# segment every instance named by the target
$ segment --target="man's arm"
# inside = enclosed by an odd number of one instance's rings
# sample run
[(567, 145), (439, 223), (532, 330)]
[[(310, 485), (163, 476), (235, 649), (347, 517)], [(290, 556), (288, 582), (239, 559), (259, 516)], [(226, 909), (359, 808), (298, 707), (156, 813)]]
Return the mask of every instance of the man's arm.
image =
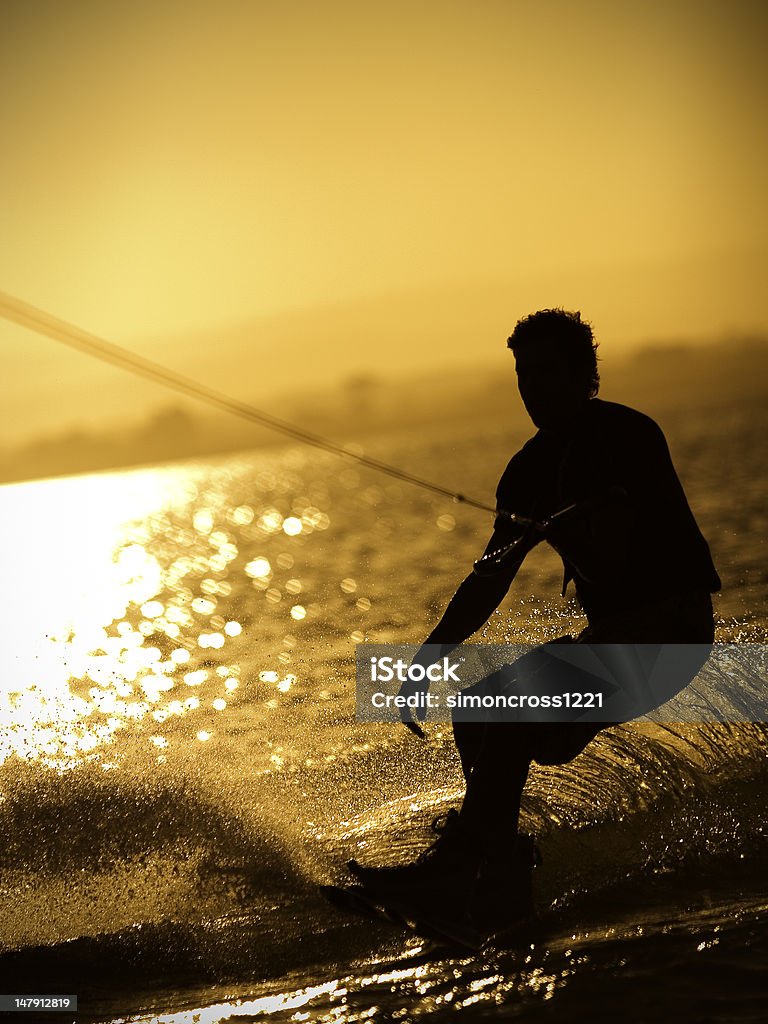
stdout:
[(505, 597), (526, 555), (544, 537), (533, 530), (510, 529), (503, 521), (497, 521), (497, 525), (484, 553), (484, 557), (509, 548), (513, 542), (517, 541), (513, 555), (500, 560), (497, 571), (489, 575), (472, 573), (461, 583), (448, 605), (443, 615), (422, 646), (437, 644), (452, 649), (467, 639), (483, 625)]
[[(483, 555), (488, 555), (507, 548), (515, 539), (521, 542), (515, 549), (515, 557), (501, 560), (498, 571), (490, 575), (478, 575), (473, 572), (461, 583), (448, 605), (441, 619), (424, 642), (413, 663), (428, 666), (466, 640), (484, 624), (506, 595), (526, 555), (543, 537), (537, 531), (510, 531), (509, 524), (497, 518), (497, 525)], [(408, 707), (401, 709), (401, 720), (417, 736), (424, 738), (424, 733)], [(428, 689), (428, 683), (405, 681), (398, 692), (407, 696), (414, 692)], [(416, 718), (425, 719), (427, 710), (416, 709)]]
[(442, 617), (425, 641), (425, 645), (438, 644), (452, 649), (466, 640), (483, 625), (499, 605), (507, 593), (513, 578), (505, 571), (493, 576), (479, 576), (472, 573), (462, 582), (448, 604)]

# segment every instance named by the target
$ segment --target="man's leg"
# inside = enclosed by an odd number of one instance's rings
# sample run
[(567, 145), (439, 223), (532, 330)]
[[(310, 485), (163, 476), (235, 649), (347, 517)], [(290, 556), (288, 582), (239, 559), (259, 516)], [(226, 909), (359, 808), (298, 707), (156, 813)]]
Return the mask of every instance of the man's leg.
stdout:
[[(601, 727), (571, 722), (524, 721), (525, 711), (501, 705), (496, 709), (484, 710), (470, 706), (454, 712), (453, 731), (466, 783), (466, 793), (460, 813), (460, 823), (482, 849), (513, 844), (516, 837), (521, 797), (532, 760), (548, 763), (566, 763), (580, 752)], [(463, 691), (464, 695), (509, 698), (517, 692), (521, 682), (529, 687), (559, 690), (576, 689), (577, 669), (552, 655), (562, 645), (574, 645), (573, 637), (564, 636), (532, 650), (517, 661), (495, 672)], [(457, 720), (458, 714), (470, 716), (472, 720)]]
[(468, 782), (473, 768), (479, 757), (483, 743), (484, 733), (488, 723), (484, 722), (454, 721), (452, 722), (454, 741), (459, 755), (465, 782)]
[(480, 851), (493, 847), (513, 844), (516, 837), (521, 798), (533, 755), (530, 726), (525, 724), (491, 722), (484, 725), (473, 723), (455, 723), (454, 728), (462, 726), (482, 732), (481, 736), (473, 735), (474, 754), (471, 770), (467, 778), (466, 791), (458, 818), (464, 830), (470, 835)]
[(517, 834), (521, 798), (532, 760), (545, 765), (565, 764), (579, 755), (600, 730), (610, 723), (505, 723), (493, 722), (482, 725), (475, 723), (454, 723), (454, 730), (462, 759), (462, 766), (472, 751), (474, 756), (459, 817), (461, 824), (477, 841), (479, 849), (494, 849), (512, 845)]
[(467, 859), (472, 867), (473, 881), (466, 883), (460, 911), (482, 930), (490, 932), (508, 927), (516, 921), (530, 917), (534, 912), (532, 873), (537, 855), (532, 837), (517, 833), (521, 799), (532, 759), (542, 763), (565, 763), (578, 755), (601, 728), (602, 724), (529, 722), (515, 723), (491, 722), (483, 726), (476, 723), (455, 723), (457, 742), (464, 763), (470, 750), (476, 751), (457, 824), (464, 841)]

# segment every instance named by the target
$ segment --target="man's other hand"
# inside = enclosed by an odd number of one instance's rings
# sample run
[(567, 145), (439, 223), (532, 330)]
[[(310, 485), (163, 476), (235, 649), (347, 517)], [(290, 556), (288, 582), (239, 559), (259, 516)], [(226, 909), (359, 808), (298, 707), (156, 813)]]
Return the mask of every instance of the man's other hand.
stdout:
[[(440, 659), (443, 649), (441, 645), (427, 643), (422, 646), (412, 660), (411, 666), (420, 665), (425, 669), (424, 678), (419, 680), (406, 679), (401, 685), (397, 695), (407, 698), (415, 696), (425, 697), (429, 690), (430, 682), (425, 670)], [(408, 729), (421, 738), (425, 738), (425, 732), (414, 719), (424, 722), (427, 715), (426, 699), (419, 701), (418, 706), (413, 708), (406, 705), (399, 709), (401, 720)]]

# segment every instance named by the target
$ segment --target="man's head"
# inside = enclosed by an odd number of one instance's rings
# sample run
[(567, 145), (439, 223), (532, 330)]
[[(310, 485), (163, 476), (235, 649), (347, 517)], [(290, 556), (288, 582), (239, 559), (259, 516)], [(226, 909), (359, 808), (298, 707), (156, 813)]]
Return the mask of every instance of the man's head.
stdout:
[(545, 428), (560, 425), (581, 408), (588, 399), (595, 396), (599, 389), (599, 376), (597, 366), (596, 345), (590, 325), (581, 319), (580, 314), (559, 309), (545, 309), (530, 315), (519, 321), (507, 343), (515, 356), (519, 390), (527, 411), (536, 426)]

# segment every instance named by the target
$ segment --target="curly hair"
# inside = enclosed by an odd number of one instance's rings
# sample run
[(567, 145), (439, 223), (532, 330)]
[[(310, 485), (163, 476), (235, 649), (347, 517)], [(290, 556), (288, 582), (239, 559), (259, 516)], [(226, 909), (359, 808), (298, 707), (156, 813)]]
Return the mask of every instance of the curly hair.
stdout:
[(579, 311), (574, 312), (557, 308), (541, 310), (525, 317), (518, 322), (506, 344), (515, 354), (521, 349), (546, 339), (557, 344), (575, 372), (584, 375), (584, 381), (590, 398), (598, 394), (600, 380), (597, 364), (597, 346), (590, 323), (582, 319)]

